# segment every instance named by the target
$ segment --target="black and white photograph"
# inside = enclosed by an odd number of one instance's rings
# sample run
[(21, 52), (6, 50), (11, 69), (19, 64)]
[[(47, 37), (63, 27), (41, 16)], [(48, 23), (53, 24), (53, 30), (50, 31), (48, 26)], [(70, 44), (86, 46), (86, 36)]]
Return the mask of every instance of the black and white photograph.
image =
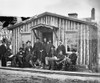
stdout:
[(0, 83), (100, 83), (100, 0), (0, 0)]

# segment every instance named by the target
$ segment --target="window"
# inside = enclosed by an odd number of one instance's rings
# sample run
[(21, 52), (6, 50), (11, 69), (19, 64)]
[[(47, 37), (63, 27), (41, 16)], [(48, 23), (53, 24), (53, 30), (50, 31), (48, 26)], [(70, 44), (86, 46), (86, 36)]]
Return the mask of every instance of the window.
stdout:
[(67, 33), (66, 34), (66, 45), (67, 51), (72, 51), (72, 49), (76, 49), (77, 51), (77, 44), (78, 40), (77, 36), (78, 38), (77, 33), (73, 32), (69, 32)]

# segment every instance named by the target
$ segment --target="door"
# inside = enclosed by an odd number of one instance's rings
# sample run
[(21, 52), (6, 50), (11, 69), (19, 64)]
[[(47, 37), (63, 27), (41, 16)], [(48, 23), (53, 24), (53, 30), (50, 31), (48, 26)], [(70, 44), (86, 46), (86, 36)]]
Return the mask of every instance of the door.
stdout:
[(42, 37), (42, 39), (43, 37), (42, 42), (44, 38), (46, 38), (48, 42), (50, 39), (53, 44), (53, 32), (43, 32)]

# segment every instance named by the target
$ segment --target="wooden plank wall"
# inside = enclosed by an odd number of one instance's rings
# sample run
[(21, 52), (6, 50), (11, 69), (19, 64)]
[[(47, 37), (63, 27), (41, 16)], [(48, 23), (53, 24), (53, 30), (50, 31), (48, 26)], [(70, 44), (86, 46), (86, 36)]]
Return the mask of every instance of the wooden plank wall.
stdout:
[[(89, 61), (90, 57), (90, 52), (93, 52), (91, 51), (90, 50), (90, 49), (92, 45), (90, 41), (89, 42), (90, 36), (90, 34), (91, 34), (95, 31), (94, 30), (90, 33), (90, 31), (91, 27), (90, 29), (89, 26), (85, 24), (73, 21), (60, 18), (51, 16), (45, 16), (38, 18), (34, 19), (29, 23), (27, 23), (18, 27), (14, 29), (13, 30), (13, 50), (14, 48), (13, 52), (14, 54), (18, 52), (18, 50), (21, 45), (21, 41), (20, 41), (21, 39), (19, 31), (20, 31), (22, 27), (24, 31), (28, 31), (30, 28), (30, 27), (34, 26), (38, 24), (44, 24), (57, 27), (60, 29), (56, 31), (56, 32), (58, 36), (58, 40), (54, 37), (56, 37), (54, 33), (53, 36), (53, 37), (55, 46), (57, 46), (57, 43), (55, 43), (56, 42), (61, 39), (66, 47), (67, 49), (67, 44), (66, 31), (77, 31), (77, 38), (78, 44), (77, 42), (78, 48), (77, 47), (78, 51), (78, 64), (85, 65), (89, 65), (90, 61), (89, 63), (90, 59)], [(32, 46), (33, 46), (36, 39), (34, 35), (33, 31), (31, 31), (31, 36)], [(38, 35), (40, 34), (39, 32)], [(95, 35), (94, 33), (93, 35)]]
[(96, 53), (98, 53), (97, 48), (98, 44), (97, 35), (97, 28), (96, 28), (92, 26), (90, 26), (90, 38), (89, 43), (90, 47), (89, 45), (90, 48), (89, 53), (90, 51), (89, 64), (89, 68), (92, 69), (93, 69), (94, 66), (97, 66), (97, 58), (98, 54)]
[(89, 51), (90, 47), (89, 46), (89, 38), (90, 40), (89, 31), (89, 26), (84, 24), (80, 24), (79, 27), (79, 59), (78, 64), (85, 65), (89, 65), (89, 53), (90, 55)]

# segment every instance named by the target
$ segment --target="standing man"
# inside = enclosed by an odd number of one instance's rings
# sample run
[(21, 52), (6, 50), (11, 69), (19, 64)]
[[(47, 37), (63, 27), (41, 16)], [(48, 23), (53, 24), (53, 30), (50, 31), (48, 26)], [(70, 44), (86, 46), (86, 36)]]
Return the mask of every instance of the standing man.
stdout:
[(33, 56), (36, 56), (36, 61), (39, 65), (40, 66), (41, 66), (42, 58), (42, 53), (44, 49), (44, 47), (42, 43), (42, 41), (41, 43), (39, 38), (37, 38), (35, 43), (33, 47), (33, 50), (35, 55)]
[(55, 48), (53, 45), (50, 47), (50, 50), (48, 56), (46, 57), (45, 58), (46, 67), (50, 66), (49, 67), (49, 69), (54, 69), (54, 65), (53, 61), (56, 57), (56, 53)]
[(43, 43), (44, 48), (46, 49), (47, 44), (47, 40), (48, 39), (44, 38)]
[(1, 61), (1, 66), (6, 66), (7, 64), (7, 58), (5, 54), (7, 50), (6, 48), (5, 41), (2, 41), (2, 45), (0, 47)]
[(43, 47), (42, 58), (42, 62), (41, 60), (42, 64), (43, 69), (45, 65), (45, 58), (47, 55), (47, 40), (48, 39), (44, 38), (43, 43)]
[(59, 42), (59, 45), (56, 50), (56, 51), (58, 55), (61, 50), (64, 56), (65, 54), (66, 56), (66, 49), (64, 45), (63, 46), (61, 39)]
[(50, 50), (53, 45), (51, 42), (51, 41), (50, 39), (47, 43), (46, 50), (47, 56), (49, 56), (49, 54)]

